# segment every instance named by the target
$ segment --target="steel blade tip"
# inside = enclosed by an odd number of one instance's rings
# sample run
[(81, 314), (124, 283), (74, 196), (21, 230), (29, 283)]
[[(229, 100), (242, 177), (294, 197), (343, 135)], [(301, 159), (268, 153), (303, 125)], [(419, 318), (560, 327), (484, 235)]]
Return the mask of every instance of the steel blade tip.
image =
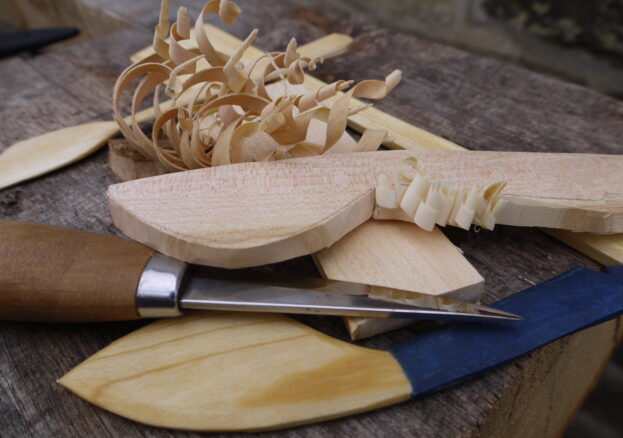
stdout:
[(486, 316), (490, 316), (492, 318), (508, 320), (525, 320), (522, 316), (501, 310), (485, 306), (479, 305), (478, 308), (479, 312)]

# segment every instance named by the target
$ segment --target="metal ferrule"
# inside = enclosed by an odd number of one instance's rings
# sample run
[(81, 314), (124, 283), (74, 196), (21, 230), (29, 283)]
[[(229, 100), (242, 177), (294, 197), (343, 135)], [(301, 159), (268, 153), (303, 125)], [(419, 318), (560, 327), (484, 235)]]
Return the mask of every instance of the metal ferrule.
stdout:
[(183, 262), (156, 252), (149, 260), (144, 269), (140, 279), (137, 291), (137, 309), (140, 316), (146, 318), (175, 317), (181, 315), (179, 308), (179, 295), (182, 282), (188, 265)]

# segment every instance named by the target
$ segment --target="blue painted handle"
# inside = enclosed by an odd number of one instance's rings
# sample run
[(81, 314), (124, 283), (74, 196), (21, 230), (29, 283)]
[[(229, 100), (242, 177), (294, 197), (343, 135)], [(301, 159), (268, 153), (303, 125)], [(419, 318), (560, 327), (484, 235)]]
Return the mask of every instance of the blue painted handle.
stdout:
[(393, 347), (390, 351), (402, 366), (412, 385), (412, 396), (424, 394), (468, 379), (509, 361), (551, 342), (575, 332), (623, 314), (623, 266), (608, 267), (604, 273), (584, 268), (578, 268), (553, 279), (525, 290), (498, 302), (493, 307), (524, 316), (524, 321), (509, 322), (461, 323), (449, 324)]

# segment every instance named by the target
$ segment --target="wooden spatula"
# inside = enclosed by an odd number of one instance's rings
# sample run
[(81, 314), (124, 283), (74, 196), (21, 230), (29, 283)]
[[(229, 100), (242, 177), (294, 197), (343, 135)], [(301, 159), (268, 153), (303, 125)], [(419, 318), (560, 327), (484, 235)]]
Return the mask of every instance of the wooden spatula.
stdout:
[(623, 267), (617, 266), (602, 273), (580, 268), (512, 296), (496, 304), (499, 309), (524, 315), (526, 321), (511, 324), (451, 323), (396, 346), (385, 352), (358, 347), (329, 337), (286, 317), (224, 313), (206, 318), (196, 315), (153, 323), (115, 342), (90, 358), (60, 379), (58, 383), (91, 403), (132, 420), (155, 426), (196, 431), (239, 431), (276, 429), (335, 418), (394, 404), (468, 379), (564, 336), (615, 317), (623, 313)]
[(324, 156), (264, 163), (248, 163), (190, 171), (139, 180), (111, 186), (108, 191), (109, 204), (114, 223), (127, 235), (166, 254), (189, 262), (231, 268), (267, 264), (315, 252), (330, 245), (371, 217), (375, 203), (374, 189), (379, 174), (393, 172), (398, 162), (406, 157), (417, 157), (434, 180), (470, 185), (481, 183), (488, 185), (502, 180), (509, 184), (500, 195), (508, 202), (497, 219), (500, 224), (564, 228), (578, 231), (611, 232), (623, 231), (623, 157), (605, 155), (438, 151), (388, 151)]

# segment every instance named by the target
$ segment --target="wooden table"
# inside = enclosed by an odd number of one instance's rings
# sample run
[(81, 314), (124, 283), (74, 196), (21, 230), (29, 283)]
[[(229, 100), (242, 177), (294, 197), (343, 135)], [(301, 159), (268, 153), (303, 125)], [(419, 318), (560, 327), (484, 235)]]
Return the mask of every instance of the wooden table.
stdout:
[[(325, 64), (317, 73), (327, 82), (338, 78), (380, 78), (395, 68), (402, 68), (404, 81), (390, 97), (377, 104), (381, 109), (471, 149), (619, 153), (623, 142), (623, 104), (592, 91), (500, 62), (468, 54), (456, 49), (331, 16), (331, 11), (316, 11), (273, 0), (260, 3), (241, 2), (245, 12), (230, 32), (242, 38), (254, 27), (262, 29), (256, 45), (269, 49), (283, 48), (291, 35), (304, 43), (332, 31), (351, 33), (356, 41), (348, 54)], [(279, 437), (346, 436), (539, 436), (560, 435), (597, 379), (623, 332), (620, 318), (568, 337), (471, 382), (414, 401), (357, 416), (270, 434)], [(127, 28), (80, 44), (67, 46), (33, 58), (14, 57), (0, 62), (0, 145), (1, 149), (15, 142), (62, 127), (111, 117), (110, 99), (115, 77), (128, 63), (128, 55), (150, 43), (159, 11), (157, 0), (80, 0), (99, 13), (110, 14), (127, 23)], [(0, 436), (195, 436), (139, 425), (94, 407), (62, 389), (54, 380), (115, 339), (141, 326), (144, 322), (75, 325), (10, 323), (0, 323)], [(0, 218), (54, 224), (116, 235), (120, 234), (112, 225), (104, 196), (105, 187), (117, 181), (108, 166), (105, 150), (71, 166), (38, 179), (0, 192)], [(486, 302), (494, 301), (580, 265), (598, 268), (597, 264), (540, 231), (499, 226), (494, 232), (470, 233), (448, 228), (445, 232), (486, 279)], [(386, 348), (418, 333), (415, 326), (360, 342), (367, 347)], [(306, 321), (332, 335), (345, 339), (345, 333), (339, 319), (315, 318)], [(275, 268), (313, 274), (316, 270), (308, 257), (281, 264)], [(195, 17), (200, 3), (189, 4), (191, 16)]]

